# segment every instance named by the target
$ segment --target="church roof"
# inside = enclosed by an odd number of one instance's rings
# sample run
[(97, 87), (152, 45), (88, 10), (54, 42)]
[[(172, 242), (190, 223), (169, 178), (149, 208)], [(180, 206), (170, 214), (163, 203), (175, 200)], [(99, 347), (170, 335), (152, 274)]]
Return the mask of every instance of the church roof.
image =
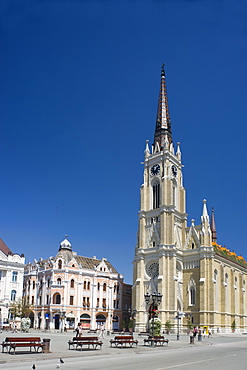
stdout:
[(13, 255), (12, 251), (11, 251), (1, 238), (0, 239), (0, 250), (7, 256), (9, 255)]
[(247, 268), (247, 263), (243, 257), (242, 256), (238, 256), (235, 252), (231, 251), (225, 247), (223, 247), (214, 242), (212, 244), (216, 253), (217, 254), (225, 258), (242, 266), (246, 268)]

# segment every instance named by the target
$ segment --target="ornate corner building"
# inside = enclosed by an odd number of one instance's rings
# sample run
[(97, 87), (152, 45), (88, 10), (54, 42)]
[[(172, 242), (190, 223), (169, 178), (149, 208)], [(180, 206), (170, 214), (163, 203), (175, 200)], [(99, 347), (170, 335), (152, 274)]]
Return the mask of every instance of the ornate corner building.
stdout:
[(96, 330), (103, 322), (106, 330), (119, 330), (122, 325), (122, 317), (124, 309), (128, 312), (123, 292), (125, 289), (123, 278), (106, 258), (99, 259), (80, 256), (72, 250), (72, 246), (67, 237), (61, 243), (58, 252), (55, 257), (44, 259), (35, 260), (25, 266), (24, 279), (24, 297), (26, 297), (31, 305), (32, 311), (29, 316), (31, 320), (31, 325), (33, 328), (64, 330), (65, 325), (67, 329), (74, 329), (79, 322), (84, 329)]
[(200, 225), (195, 225), (193, 219), (187, 227), (186, 198), (186, 191), (183, 185), (183, 169), (180, 142), (174, 149), (168, 103), (164, 65), (162, 67), (156, 124), (153, 143), (151, 151), (147, 140), (144, 155), (144, 177), (140, 192), (140, 203), (138, 235), (133, 266), (132, 308), (136, 311), (135, 322), (135, 331), (144, 331), (148, 330), (149, 308), (146, 304), (144, 294), (162, 293), (162, 300), (159, 306), (159, 316), (163, 325), (169, 320), (176, 325), (175, 316), (186, 317), (181, 319), (182, 325), (186, 325), (189, 316), (192, 325), (207, 326), (218, 330), (229, 331), (234, 320), (239, 331), (247, 328), (247, 305), (246, 296), (247, 264), (244, 258), (218, 245), (213, 210), (210, 221), (205, 198), (203, 204)]

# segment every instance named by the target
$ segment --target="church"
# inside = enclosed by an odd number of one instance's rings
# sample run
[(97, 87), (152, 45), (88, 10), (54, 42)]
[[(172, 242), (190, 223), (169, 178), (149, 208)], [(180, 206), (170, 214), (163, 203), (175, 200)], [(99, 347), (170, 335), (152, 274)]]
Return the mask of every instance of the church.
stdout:
[(133, 275), (132, 308), (135, 313), (135, 331), (142, 332), (149, 330), (149, 323), (154, 310), (162, 323), (162, 329), (165, 329), (165, 324), (168, 320), (176, 329), (178, 321), (183, 329), (190, 325), (201, 327), (206, 326), (211, 328), (213, 332), (228, 332), (232, 330), (243, 331), (247, 329), (247, 303), (246, 296), (247, 264), (244, 258), (217, 244), (217, 237), (214, 212), (209, 216), (206, 199), (202, 201), (201, 223), (197, 226), (192, 218), (191, 225), (187, 225), (186, 200), (186, 190), (183, 184), (183, 174), (182, 155), (179, 142), (175, 147), (173, 141), (171, 123), (169, 112), (165, 72), (163, 64), (161, 71), (160, 87), (156, 123), (152, 148), (146, 140), (143, 182), (140, 191), (140, 205), (137, 242), (133, 264)]

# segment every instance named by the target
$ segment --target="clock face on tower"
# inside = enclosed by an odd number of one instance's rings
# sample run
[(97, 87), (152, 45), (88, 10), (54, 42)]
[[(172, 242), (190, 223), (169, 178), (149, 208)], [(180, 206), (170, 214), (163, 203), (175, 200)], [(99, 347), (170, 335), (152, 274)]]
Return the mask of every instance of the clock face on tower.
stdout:
[(152, 278), (157, 278), (159, 274), (159, 264), (155, 262), (153, 263), (152, 263), (148, 266), (147, 270), (147, 274)]
[(156, 164), (152, 166), (151, 170), (151, 174), (153, 175), (157, 175), (160, 171), (160, 165), (158, 164)]

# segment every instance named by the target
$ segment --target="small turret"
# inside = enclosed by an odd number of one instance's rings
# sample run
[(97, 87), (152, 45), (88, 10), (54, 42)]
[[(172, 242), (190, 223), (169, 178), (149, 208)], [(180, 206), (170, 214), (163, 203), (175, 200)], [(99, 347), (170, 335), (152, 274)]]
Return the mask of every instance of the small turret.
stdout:
[(214, 208), (212, 208), (211, 215), (211, 221), (210, 225), (212, 236), (212, 242), (216, 243), (217, 241), (217, 234), (215, 220), (214, 212)]

